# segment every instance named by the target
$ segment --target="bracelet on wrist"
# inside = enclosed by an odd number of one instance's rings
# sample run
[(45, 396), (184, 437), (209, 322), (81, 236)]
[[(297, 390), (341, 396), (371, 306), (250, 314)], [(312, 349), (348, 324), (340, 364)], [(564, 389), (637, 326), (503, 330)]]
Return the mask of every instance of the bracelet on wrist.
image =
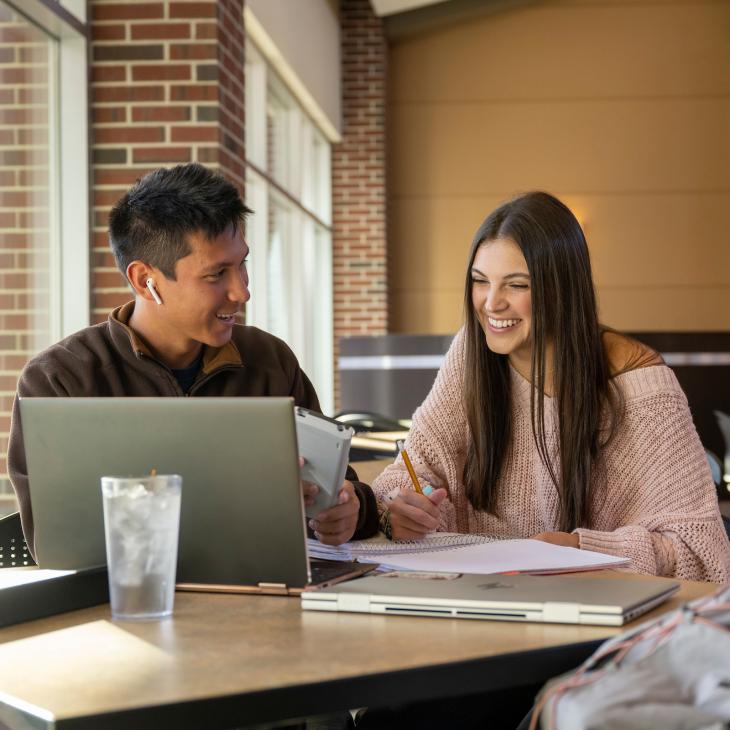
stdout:
[(384, 534), (388, 540), (392, 540), (393, 538), (391, 520), (391, 515), (389, 509), (385, 508), (380, 514), (379, 519), (379, 525), (380, 529)]

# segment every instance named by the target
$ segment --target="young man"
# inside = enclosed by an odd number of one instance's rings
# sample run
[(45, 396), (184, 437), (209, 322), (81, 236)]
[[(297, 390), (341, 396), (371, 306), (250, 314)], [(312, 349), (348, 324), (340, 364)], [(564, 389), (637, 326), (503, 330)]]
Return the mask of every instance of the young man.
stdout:
[[(106, 322), (80, 330), (36, 356), (25, 366), (18, 383), (18, 396), (60, 396), (108, 397), (131, 396), (292, 396), (297, 405), (320, 411), (316, 392), (287, 344), (258, 328), (235, 324), (235, 316), (250, 298), (246, 260), (248, 252), (243, 229), (246, 215), (250, 213), (231, 183), (197, 163), (153, 171), (138, 181), (110, 213), (110, 243), (119, 268), (134, 291), (134, 300), (113, 311)], [(334, 545), (377, 532), (377, 512), (372, 492), (349, 467), (337, 505), (321, 513), (309, 524), (320, 541)], [(18, 499), (26, 542), (34, 554), (34, 536), (31, 500), (17, 397), (13, 409), (7, 466)], [(305, 501), (312, 498), (317, 486), (303, 482)]]

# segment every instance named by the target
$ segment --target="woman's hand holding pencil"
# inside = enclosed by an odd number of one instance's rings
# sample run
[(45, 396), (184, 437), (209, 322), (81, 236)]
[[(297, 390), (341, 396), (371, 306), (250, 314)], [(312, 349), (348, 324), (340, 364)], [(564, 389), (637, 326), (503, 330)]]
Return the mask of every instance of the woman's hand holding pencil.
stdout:
[(446, 489), (438, 489), (434, 490), (430, 487), (422, 488), (418, 480), (412, 464), (402, 442), (398, 442), (398, 447), (414, 488), (403, 488), (397, 496), (389, 503), (390, 521), (393, 539), (400, 540), (416, 540), (437, 529), (440, 521), (440, 506), (447, 494)]

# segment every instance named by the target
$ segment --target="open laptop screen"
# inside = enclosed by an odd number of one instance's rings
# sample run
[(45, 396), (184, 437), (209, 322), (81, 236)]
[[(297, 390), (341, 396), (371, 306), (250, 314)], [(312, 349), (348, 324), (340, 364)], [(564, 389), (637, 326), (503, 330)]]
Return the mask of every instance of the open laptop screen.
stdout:
[(308, 578), (304, 515), (300, 491), (293, 404), (290, 398), (23, 398), (20, 403), (35, 529), (35, 546), (39, 564), (43, 568), (76, 569), (106, 563), (100, 483), (101, 475), (142, 475), (156, 469), (157, 473), (179, 473), (183, 477), (178, 574), (178, 582), (256, 584), (262, 582), (304, 586)]

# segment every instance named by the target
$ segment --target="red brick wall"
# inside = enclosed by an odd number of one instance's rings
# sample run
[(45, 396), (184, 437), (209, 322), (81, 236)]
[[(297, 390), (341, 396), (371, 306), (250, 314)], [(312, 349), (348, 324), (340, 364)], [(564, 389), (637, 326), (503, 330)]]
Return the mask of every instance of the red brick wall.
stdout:
[[(369, 0), (340, 0), (340, 12), (342, 45), (343, 141), (333, 148), (333, 220), (334, 314), (335, 356), (337, 361), (339, 338), (354, 335), (387, 333), (387, 305), (386, 188), (386, 81), (387, 47), (381, 21), (373, 13)], [(339, 390), (336, 378), (336, 402)]]
[[(244, 55), (243, 0), (90, 0), (91, 47), (90, 90), (93, 172), (93, 222), (91, 246), (92, 294), (92, 321), (104, 320), (109, 310), (130, 297), (107, 244), (107, 218), (110, 207), (136, 179), (155, 167), (196, 160), (217, 168), (244, 189)], [(334, 337), (387, 331), (385, 199), (385, 78), (387, 49), (380, 21), (373, 16), (368, 0), (341, 0), (344, 140), (333, 149)], [(35, 145), (41, 151), (48, 142), (22, 128), (22, 108), (32, 98), (42, 115), (47, 92), (41, 83), (28, 90), (16, 70), (4, 71), (4, 66), (39, 60), (42, 50), (20, 47), (25, 41), (16, 35), (19, 45), (0, 47), (0, 270), (0, 447), (5, 445), (9, 409), (18, 370), (33, 352), (30, 292), (41, 301), (44, 293), (28, 273), (27, 240), (47, 230), (47, 188), (36, 180), (43, 167), (30, 172), (19, 156)]]
[(91, 89), (93, 149), (92, 321), (102, 321), (111, 309), (131, 297), (116, 267), (107, 242), (107, 220), (110, 207), (138, 177), (157, 167), (197, 160), (220, 170), (244, 191), (244, 53), (243, 0), (166, 0), (155, 2), (127, 2), (120, 0), (90, 0), (92, 42)]
[(49, 220), (50, 216), (49, 157), (49, 42), (44, 34), (5, 6), (0, 6), (0, 514), (6, 511), (3, 496), (12, 492), (7, 476), (5, 458), (12, 405), (18, 375), (28, 358), (50, 343)]

